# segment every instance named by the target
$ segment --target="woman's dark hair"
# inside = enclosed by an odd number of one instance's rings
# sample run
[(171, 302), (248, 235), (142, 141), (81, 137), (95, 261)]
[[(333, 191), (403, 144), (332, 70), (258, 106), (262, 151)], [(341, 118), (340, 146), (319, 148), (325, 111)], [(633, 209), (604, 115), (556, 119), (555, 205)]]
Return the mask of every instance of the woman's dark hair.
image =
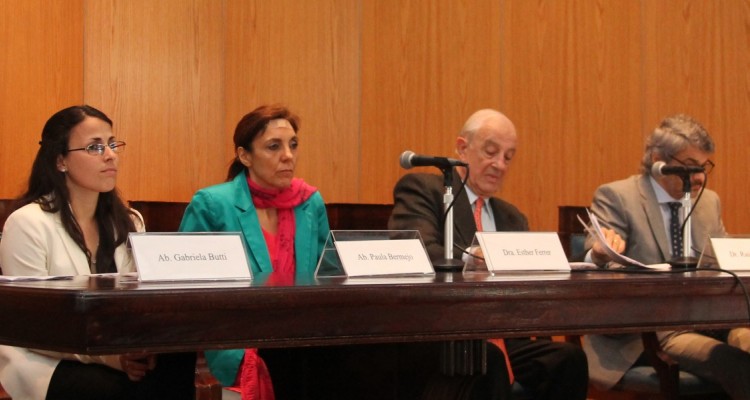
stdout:
[[(17, 209), (31, 203), (38, 203), (44, 211), (54, 213), (59, 211), (62, 223), (66, 231), (86, 255), (91, 266), (92, 256), (86, 245), (82, 231), (75, 219), (69, 204), (70, 197), (65, 178), (65, 174), (57, 168), (58, 157), (67, 155), (71, 130), (88, 117), (97, 118), (112, 126), (112, 121), (102, 112), (88, 105), (81, 105), (67, 108), (59, 111), (49, 118), (43, 129), (40, 147), (33, 164), (26, 192), (17, 199), (13, 208)], [(99, 231), (99, 245), (96, 256), (96, 273), (115, 272), (114, 250), (128, 239), (128, 233), (136, 230), (132, 217), (133, 213), (121, 200), (116, 189), (99, 195), (95, 216)]]
[[(243, 117), (237, 124), (233, 138), (234, 148), (242, 147), (249, 151), (252, 150), (251, 145), (253, 140), (258, 136), (265, 132), (268, 122), (277, 119), (285, 119), (290, 123), (295, 133), (298, 131), (300, 125), (299, 118), (290, 112), (286, 107), (277, 104), (275, 105), (264, 105), (257, 108)], [(231, 180), (246, 169), (236, 156), (228, 169), (227, 180)]]

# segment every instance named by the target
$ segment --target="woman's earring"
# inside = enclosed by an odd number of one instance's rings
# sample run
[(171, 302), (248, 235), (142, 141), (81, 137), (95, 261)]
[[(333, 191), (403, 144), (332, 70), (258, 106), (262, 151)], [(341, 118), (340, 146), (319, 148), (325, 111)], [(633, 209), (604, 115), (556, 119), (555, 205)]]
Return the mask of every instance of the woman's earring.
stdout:
[(68, 172), (67, 171), (67, 168), (65, 167), (63, 167), (59, 170), (64, 173)]

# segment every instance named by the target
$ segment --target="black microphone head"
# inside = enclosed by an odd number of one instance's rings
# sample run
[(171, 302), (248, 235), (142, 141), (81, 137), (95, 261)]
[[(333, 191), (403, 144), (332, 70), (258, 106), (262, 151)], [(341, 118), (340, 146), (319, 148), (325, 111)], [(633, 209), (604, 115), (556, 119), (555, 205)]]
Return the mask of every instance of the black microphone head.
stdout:
[(416, 154), (413, 151), (407, 150), (401, 154), (400, 159), (400, 166), (405, 169), (411, 169), (413, 166), (411, 162), (411, 158)]
[(660, 178), (667, 175), (675, 175), (683, 177), (687, 177), (697, 173), (705, 173), (705, 167), (697, 165), (668, 165), (663, 161), (657, 161), (652, 165), (651, 172), (654, 177)]
[(664, 176), (662, 172), (662, 168), (667, 164), (663, 161), (655, 161), (651, 168), (651, 173), (653, 177), (660, 178)]

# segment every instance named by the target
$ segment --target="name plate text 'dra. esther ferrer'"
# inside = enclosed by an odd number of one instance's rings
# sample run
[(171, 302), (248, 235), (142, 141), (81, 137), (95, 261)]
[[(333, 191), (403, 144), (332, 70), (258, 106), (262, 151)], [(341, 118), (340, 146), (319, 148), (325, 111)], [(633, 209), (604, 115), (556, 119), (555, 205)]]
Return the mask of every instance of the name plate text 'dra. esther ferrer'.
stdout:
[(130, 233), (129, 238), (140, 281), (216, 280), (229, 280), (252, 279), (247, 257), (247, 253), (240, 233), (235, 232), (227, 233)]
[(477, 232), (475, 239), (481, 247), (488, 272), (509, 271), (552, 270), (570, 271), (570, 267), (557, 234), (553, 232)]

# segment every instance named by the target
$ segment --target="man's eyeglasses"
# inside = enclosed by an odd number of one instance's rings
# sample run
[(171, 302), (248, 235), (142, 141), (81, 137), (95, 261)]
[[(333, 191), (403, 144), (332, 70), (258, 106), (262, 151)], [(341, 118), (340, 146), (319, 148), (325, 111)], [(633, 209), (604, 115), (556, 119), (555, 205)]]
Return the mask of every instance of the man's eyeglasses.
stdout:
[(691, 160), (687, 161), (683, 161), (671, 156), (670, 157), (671, 159), (678, 162), (679, 163), (684, 166), (690, 166), (692, 167), (699, 166), (704, 168), (704, 173), (707, 174), (711, 173), (711, 172), (715, 166), (715, 165), (710, 159), (703, 163), (704, 164), (698, 165), (696, 161)]
[(123, 141), (115, 141), (117, 142), (106, 143), (108, 144), (98, 143), (94, 143), (82, 148), (70, 149), (67, 150), (68, 152), (85, 150), (88, 154), (93, 155), (103, 155), (108, 146), (112, 151), (116, 153), (120, 153), (124, 150), (124, 146), (127, 144)]

